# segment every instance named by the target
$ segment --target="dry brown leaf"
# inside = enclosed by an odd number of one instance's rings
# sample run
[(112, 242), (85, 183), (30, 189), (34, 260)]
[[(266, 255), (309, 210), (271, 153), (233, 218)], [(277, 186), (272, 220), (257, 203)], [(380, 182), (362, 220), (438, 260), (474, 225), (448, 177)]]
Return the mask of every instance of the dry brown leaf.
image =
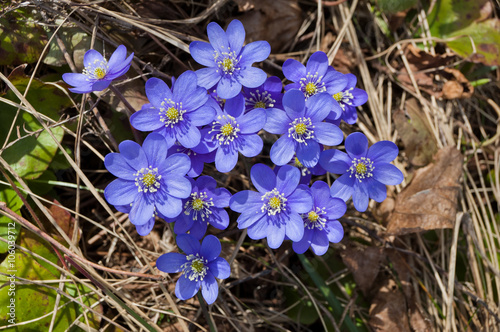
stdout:
[(371, 292), (373, 284), (379, 272), (383, 249), (379, 247), (356, 248), (352, 246), (348, 246), (341, 254), (343, 262), (349, 269), (353, 275), (356, 284), (361, 290), (365, 296), (368, 296)]
[(463, 158), (460, 152), (453, 147), (449, 147), (439, 150), (435, 157), (435, 162), (421, 169), (417, 170), (411, 183), (397, 196), (396, 201), (395, 209), (390, 217), (387, 227), (387, 234), (400, 235), (425, 231), (434, 229), (453, 228), (455, 221), (457, 206), (458, 195), (460, 188), (460, 178), (462, 174), (462, 168)]
[(449, 68), (445, 68), (443, 71), (449, 75), (442, 74), (449, 80), (444, 83), (442, 90), (444, 99), (470, 98), (471, 97), (475, 89), (461, 72), (455, 69)]
[(404, 145), (406, 154), (411, 164), (415, 166), (424, 166), (431, 162), (433, 156), (437, 151), (437, 146), (431, 128), (425, 115), (417, 100), (413, 98), (406, 101), (405, 106), (405, 110), (398, 110), (393, 115), (395, 126)]
[(369, 325), (376, 331), (385, 331), (389, 332), (402, 331), (410, 331), (410, 327), (408, 319), (406, 302), (404, 294), (399, 290), (395, 281), (391, 279), (386, 279), (384, 283), (375, 296), (371, 304), (369, 311), (370, 316)]
[(265, 40), (269, 42), (273, 53), (281, 52), (290, 43), (294, 40), (302, 21), (302, 13), (297, 0), (275, 0), (271, 1), (263, 0), (234, 0), (238, 4), (239, 10), (244, 13), (237, 18), (242, 22), (245, 27), (247, 43), (258, 40)]

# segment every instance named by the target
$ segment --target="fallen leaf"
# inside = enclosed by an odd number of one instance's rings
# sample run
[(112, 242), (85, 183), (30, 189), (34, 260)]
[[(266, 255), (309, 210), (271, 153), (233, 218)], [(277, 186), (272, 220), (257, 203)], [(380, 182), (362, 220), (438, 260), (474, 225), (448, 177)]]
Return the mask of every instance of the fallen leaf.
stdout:
[(372, 289), (372, 286), (379, 272), (383, 248), (375, 247), (357, 248), (351, 245), (349, 245), (341, 254), (342, 260), (351, 272), (356, 283), (365, 296), (369, 295)]
[(400, 331), (410, 331), (410, 327), (407, 314), (407, 307), (404, 294), (398, 289), (396, 282), (392, 279), (386, 279), (379, 289), (372, 302), (369, 311), (370, 316), (369, 325), (376, 331), (385, 331), (389, 332)]
[(437, 151), (437, 145), (429, 123), (417, 100), (413, 98), (405, 101), (405, 110), (399, 110), (394, 113), (393, 117), (395, 126), (404, 145), (404, 150), (411, 164), (415, 166), (424, 166), (431, 162), (433, 156)]
[[(455, 69), (451, 68), (445, 68), (444, 72), (448, 74), (448, 81), (446, 81), (442, 88), (443, 96), (446, 99), (469, 98), (471, 97), (474, 91), (474, 88), (463, 74), (459, 71)], [(445, 73), (442, 75), (446, 77)]]
[(398, 235), (419, 232), (435, 229), (450, 228), (454, 226), (457, 208), (458, 195), (460, 188), (460, 178), (462, 174), (462, 169), (463, 157), (460, 152), (453, 147), (448, 147), (439, 150), (435, 157), (435, 162), (421, 169), (417, 170), (411, 182), (397, 197), (394, 211), (390, 217), (387, 227), (387, 234)]

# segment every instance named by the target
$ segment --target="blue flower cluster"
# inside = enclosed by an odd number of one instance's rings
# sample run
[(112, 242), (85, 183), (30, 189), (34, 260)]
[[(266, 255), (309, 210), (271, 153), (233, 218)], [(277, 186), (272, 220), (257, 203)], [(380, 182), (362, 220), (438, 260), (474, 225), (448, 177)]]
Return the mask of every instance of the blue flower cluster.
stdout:
[[(284, 86), (278, 77), (268, 77), (263, 70), (252, 65), (267, 58), (271, 52), (267, 41), (257, 41), (244, 45), (245, 31), (240, 21), (234, 19), (224, 31), (217, 23), (210, 23), (207, 28), (209, 42), (194, 41), (189, 48), (193, 59), (205, 68), (194, 71), (186, 71), (168, 85), (158, 78), (149, 78), (145, 87), (149, 102), (131, 116), (130, 123), (139, 131), (150, 132), (142, 146), (132, 141), (124, 141), (119, 146), (119, 153), (109, 153), (105, 159), (105, 167), (118, 178), (106, 187), (104, 194), (108, 202), (129, 215), (139, 234), (146, 235), (151, 231), (157, 217), (174, 224), (178, 247), (185, 253), (167, 253), (157, 259), (157, 268), (168, 273), (183, 272), (176, 286), (176, 296), (183, 300), (194, 296), (200, 289), (207, 303), (213, 303), (219, 294), (216, 278), (223, 279), (230, 276), (229, 264), (220, 256), (221, 244), (214, 235), (206, 235), (208, 224), (219, 230), (225, 230), (231, 222), (226, 207), (240, 214), (236, 221), (238, 229), (247, 229), (249, 238), (257, 240), (266, 238), (270, 248), (276, 249), (289, 239), (295, 252), (303, 253), (310, 248), (317, 255), (323, 255), (332, 243), (338, 243), (344, 236), (343, 228), (338, 220), (347, 210), (346, 202), (351, 198), (356, 209), (361, 212), (366, 211), (370, 198), (381, 203), (386, 197), (386, 185), (397, 185), (403, 181), (403, 173), (390, 163), (398, 156), (398, 147), (391, 141), (381, 141), (368, 148), (368, 139), (360, 132), (351, 133), (345, 140), (345, 153), (333, 147), (342, 143), (344, 135), (339, 126), (342, 121), (353, 125), (357, 119), (356, 107), (368, 101), (366, 92), (356, 87), (356, 77), (351, 74), (343, 74), (332, 68), (325, 52), (314, 52), (305, 66), (292, 58), (283, 63), (283, 75), (291, 83)], [(64, 80), (75, 87), (70, 91), (82, 93), (101, 90), (128, 70), (133, 54), (126, 58), (125, 46), (119, 46), (108, 62), (94, 50), (88, 51), (84, 58), (85, 70), (83, 74), (64, 74)], [(263, 151), (262, 130), (279, 137), (270, 148), (270, 159), (274, 165), (254, 164), (249, 174), (255, 191), (245, 190), (231, 194), (227, 189), (218, 187), (215, 178), (203, 174), (204, 163), (213, 163), (219, 172), (230, 172), (236, 167), (240, 154), (246, 157), (255, 157)], [(330, 187), (325, 181), (315, 181), (310, 186), (312, 175), (322, 175), (327, 172), (339, 175)]]

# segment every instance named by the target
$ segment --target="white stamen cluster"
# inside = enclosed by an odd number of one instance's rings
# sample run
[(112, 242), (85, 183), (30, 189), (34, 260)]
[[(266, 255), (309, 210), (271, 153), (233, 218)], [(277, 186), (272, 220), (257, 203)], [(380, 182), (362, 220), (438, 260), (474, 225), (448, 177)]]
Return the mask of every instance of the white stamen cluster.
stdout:
[(267, 216), (275, 215), (282, 212), (286, 208), (286, 204), (287, 200), (284, 195), (284, 194), (279, 192), (275, 187), (273, 190), (267, 192), (261, 196), (261, 200), (264, 202), (261, 208), (261, 212), (267, 212)]
[(351, 172), (350, 178), (354, 175), (360, 182), (364, 179), (372, 177), (374, 168), (373, 163), (369, 158), (365, 157), (360, 157), (362, 158), (355, 158), (352, 160), (352, 164), (349, 169), (347, 170)]
[(181, 267), (184, 271), (184, 276), (191, 281), (199, 281), (203, 280), (207, 273), (208, 269), (209, 268), (205, 265), (209, 262), (198, 254), (195, 255), (191, 254), (186, 256), (187, 260)]
[(312, 75), (309, 71), (306, 76), (301, 78), (299, 84), (300, 82), (300, 89), (304, 94), (307, 98), (318, 93), (325, 92), (326, 88), (323, 82), (322, 81), (323, 76), (319, 76), (317, 72), (313, 74)]
[(310, 118), (303, 117), (301, 118), (297, 118), (291, 123), (289, 123), (288, 136), (293, 138), (295, 140), (300, 143), (305, 143), (306, 140), (314, 138), (314, 130), (315, 126), (312, 123)]
[(303, 176), (303, 177), (311, 173), (311, 171), (300, 162), (296, 156), (293, 160), (292, 164), (293, 166), (298, 168), (301, 172), (301, 176)]
[(233, 51), (228, 46), (228, 51), (224, 51), (219, 53), (219, 51), (214, 51), (214, 60), (218, 67), (217, 72), (220, 70), (227, 75), (232, 75), (235, 71), (239, 71), (240, 67), (237, 66), (241, 58)]
[(269, 108), (273, 108), (276, 101), (272, 98), (270, 93), (267, 91), (263, 91), (261, 94), (259, 90), (254, 91), (256, 92), (250, 92), (251, 97), (246, 99), (245, 104), (250, 107), (254, 109), (257, 108), (262, 108), (264, 109)]
[(183, 114), (187, 112), (182, 109), (182, 102), (177, 102), (177, 103), (170, 99), (166, 99), (162, 101), (159, 113), (160, 117), (160, 121), (164, 123), (165, 127), (169, 127), (171, 128), (178, 123), (183, 120)]
[(160, 186), (160, 180), (162, 176), (158, 174), (158, 168), (152, 168), (152, 165), (147, 168), (141, 168), (138, 172), (134, 174), (135, 178), (135, 184), (138, 188), (138, 191), (146, 193), (148, 192), (152, 193), (156, 192)]
[(184, 210), (185, 215), (190, 215), (193, 211), (192, 218), (193, 220), (197, 220), (199, 215), (202, 221), (206, 221), (204, 220), (213, 213), (210, 208), (214, 205), (213, 198), (209, 198), (206, 192), (196, 192), (192, 193), (190, 199), (185, 203)]
[(100, 62), (97, 58), (96, 60), (83, 69), (82, 73), (86, 76), (87, 76), (87, 81), (92, 80), (98, 80), (103, 79), (106, 75), (109, 69), (106, 59), (101, 60)]
[(304, 221), (304, 227), (309, 229), (313, 229), (315, 228), (319, 230), (323, 230), (325, 226), (327, 218), (321, 216), (326, 214), (326, 212), (324, 208), (316, 207), (316, 208), (312, 210), (307, 214), (303, 214), (302, 217)]
[(229, 115), (217, 116), (217, 121), (212, 122), (212, 128), (209, 133), (215, 133), (215, 139), (219, 141), (219, 145), (223, 146), (224, 145), (228, 145), (235, 140), (238, 136), (238, 132), (240, 132), (239, 124), (236, 122), (235, 118)]
[(343, 91), (333, 95), (333, 98), (338, 102), (344, 112), (345, 110), (346, 105), (352, 106), (352, 101), (354, 97), (352, 93), (350, 91), (354, 90), (351, 87), (350, 89)]

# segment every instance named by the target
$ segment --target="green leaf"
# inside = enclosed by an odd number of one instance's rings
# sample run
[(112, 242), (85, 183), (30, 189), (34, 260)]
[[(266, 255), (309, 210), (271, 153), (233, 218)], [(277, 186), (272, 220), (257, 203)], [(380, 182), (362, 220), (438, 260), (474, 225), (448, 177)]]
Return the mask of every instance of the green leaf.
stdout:
[(382, 11), (388, 13), (395, 13), (403, 11), (409, 9), (417, 5), (417, 0), (377, 0), (377, 2), (381, 10)]
[[(33, 322), (18, 327), (15, 331), (46, 331), (51, 321), (52, 315), (39, 319), (54, 309), (57, 296), (56, 290), (48, 288), (42, 284), (26, 283), (11, 283), (11, 280), (20, 281), (9, 277), (13, 275), (22, 278), (38, 281), (60, 279), (60, 273), (55, 267), (26, 252), (16, 249), (14, 255), (9, 255), (0, 265), (0, 272), (8, 275), (0, 275), (0, 283), (6, 285), (0, 289), (0, 327), (12, 323), (10, 314), (15, 313), (15, 323), (33, 320)], [(83, 307), (62, 295), (55, 321), (54, 331), (65, 331), (83, 311)], [(33, 233), (21, 231), (20, 238), (20, 245), (56, 264), (58, 259), (50, 245), (36, 237)], [(90, 293), (90, 289), (78, 284), (65, 283), (63, 291), (69, 295), (76, 298), (88, 306), (92, 305), (99, 299), (96, 295)], [(90, 326), (94, 328), (99, 327), (99, 318), (91, 313), (86, 313)], [(52, 287), (57, 288), (58, 284), (49, 283)], [(101, 311), (102, 307), (97, 306), (94, 310)], [(77, 288), (82, 295), (79, 299)], [(86, 322), (82, 316), (79, 321)]]
[[(19, 233), (20, 229), (20, 225), (16, 222), (6, 216), (0, 215), (0, 237), (1, 237), (9, 241), (9, 243), (6, 243), (0, 240), (0, 254), (6, 253), (9, 249), (9, 244), (11, 244), (10, 246), (12, 249), (12, 243), (15, 243)], [(23, 205), (22, 199), (18, 196), (14, 190), (4, 185), (0, 185), (0, 201), (5, 202), (8, 208), (20, 215), (20, 210)]]
[[(91, 41), (91, 37), (79, 28), (73, 27), (63, 27), (58, 31), (58, 35), (64, 44), (67, 51), (70, 55), (77, 54), (78, 57), (82, 56), (86, 51), (90, 49)], [(48, 53), (42, 61), (46, 64), (59, 67), (67, 64), (62, 51), (56, 42), (51, 42)], [(49, 31), (48, 32), (49, 37), (53, 34)], [(59, 20), (56, 20), (56, 24), (60, 24)]]
[[(57, 144), (46, 130), (36, 132), (44, 127), (29, 113), (22, 111), (16, 120), (13, 133), (9, 136), (9, 142), (19, 140), (2, 153), (2, 157), (9, 163), (18, 175), (27, 179), (36, 179), (45, 171), (56, 154), (57, 150)], [(55, 120), (59, 118), (58, 111), (71, 105), (70, 99), (59, 89), (56, 86), (34, 79), (31, 85), (26, 98), (38, 112), (43, 114)], [(7, 134), (15, 118), (17, 109), (9, 105), (4, 104), (0, 113), (0, 141), (3, 142), (7, 139)], [(18, 67), (8, 78), (22, 94), (25, 91), (29, 78), (22, 73), (22, 68)], [(59, 142), (61, 142), (64, 132), (62, 128), (56, 127), (50, 130)], [(4, 96), (7, 99), (17, 102), (19, 101), (12, 91), (8, 91)], [(28, 133), (38, 132), (29, 136)], [(17, 139), (19, 134), (22, 139)]]

